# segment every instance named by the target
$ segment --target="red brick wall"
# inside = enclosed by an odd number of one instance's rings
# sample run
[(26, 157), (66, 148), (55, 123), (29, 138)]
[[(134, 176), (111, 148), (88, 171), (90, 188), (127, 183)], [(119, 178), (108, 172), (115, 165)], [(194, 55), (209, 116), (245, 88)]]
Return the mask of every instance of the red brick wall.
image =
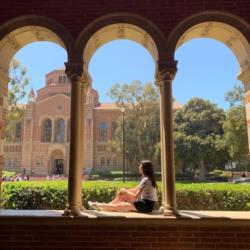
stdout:
[[(119, 119), (121, 115), (121, 111), (119, 109), (115, 110), (101, 110), (95, 109), (94, 124), (94, 135), (95, 145), (94, 150), (95, 150), (94, 154), (94, 158), (95, 162), (94, 164), (97, 168), (104, 167), (112, 168), (113, 166), (113, 158), (112, 154), (109, 150), (108, 145), (108, 140), (109, 142), (112, 138), (112, 122), (118, 122)], [(107, 128), (106, 141), (100, 142), (99, 129), (100, 123), (104, 121), (107, 124)], [(110, 164), (104, 164), (104, 166), (101, 166), (101, 158), (104, 157), (105, 161), (110, 160)], [(121, 157), (116, 156), (117, 160), (117, 163), (115, 167), (117, 168), (117, 166), (121, 167)]]
[[(34, 115), (33, 117), (34, 127), (33, 140), (41, 141), (41, 126), (40, 122), (42, 117), (46, 118), (51, 116), (54, 120), (52, 122), (56, 123), (56, 120), (60, 118), (64, 119), (65, 123), (65, 127), (66, 126), (69, 118), (70, 110), (70, 97), (68, 97), (64, 95), (55, 95), (49, 98), (45, 102), (41, 102), (35, 103)], [(60, 112), (57, 108), (60, 104), (63, 108)], [(67, 135), (65, 135), (65, 140), (67, 139)], [(53, 130), (54, 128), (54, 123), (53, 125)]]
[(117, 110), (103, 110), (99, 111), (95, 110), (94, 130), (94, 136), (95, 140), (99, 141), (100, 140), (99, 135), (99, 126), (102, 121), (106, 122), (108, 127), (107, 132), (107, 141), (111, 139), (112, 135), (111, 134), (112, 122), (118, 122), (119, 119), (121, 115), (121, 111), (119, 109)]
[(101, 218), (97, 219), (79, 218), (74, 219), (61, 217), (48, 219), (48, 218), (10, 218), (0, 218), (0, 249), (65, 249), (125, 250), (132, 249), (143, 250), (150, 249), (154, 250), (167, 249), (184, 250), (198, 249), (196, 250), (213, 249), (228, 250), (232, 249), (237, 250), (250, 249), (250, 224), (249, 220), (242, 220), (241, 223), (221, 219), (218, 221), (211, 219), (194, 220), (184, 219), (127, 219)]
[(128, 12), (140, 15), (154, 22), (167, 35), (172, 28), (179, 22), (186, 17), (195, 13), (207, 10), (218, 10), (232, 13), (241, 17), (250, 22), (250, 17), (249, 13), (250, 5), (250, 1), (244, 0), (188, 0), (154, 0), (156, 1), (148, 0), (132, 0), (128, 1), (124, 0), (72, 0), (64, 0), (63, 2), (60, 0), (52, 0), (48, 1), (40, 0), (24, 0), (20, 1), (14, 0), (9, 0), (0, 5), (1, 12), (0, 19), (0, 24), (10, 19), (18, 16), (35, 14), (50, 17), (60, 22), (76, 37), (87, 24), (99, 17), (106, 14), (116, 12)]

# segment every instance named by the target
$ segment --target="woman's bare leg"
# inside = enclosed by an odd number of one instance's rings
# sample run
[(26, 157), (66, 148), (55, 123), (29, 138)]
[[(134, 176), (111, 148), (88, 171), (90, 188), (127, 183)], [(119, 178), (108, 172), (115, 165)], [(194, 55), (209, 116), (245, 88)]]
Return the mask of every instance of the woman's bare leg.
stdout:
[(100, 210), (105, 211), (121, 212), (126, 211), (137, 211), (133, 204), (126, 202), (120, 202), (118, 203), (113, 204), (107, 203), (108, 204), (102, 203), (98, 204), (98, 208), (100, 208)]
[(116, 204), (122, 202), (129, 202), (131, 203), (135, 201), (137, 199), (134, 196), (127, 193), (118, 193), (116, 197), (110, 202), (107, 204)]
[(107, 204), (116, 204), (122, 202), (122, 201), (119, 197), (115, 197), (112, 201)]

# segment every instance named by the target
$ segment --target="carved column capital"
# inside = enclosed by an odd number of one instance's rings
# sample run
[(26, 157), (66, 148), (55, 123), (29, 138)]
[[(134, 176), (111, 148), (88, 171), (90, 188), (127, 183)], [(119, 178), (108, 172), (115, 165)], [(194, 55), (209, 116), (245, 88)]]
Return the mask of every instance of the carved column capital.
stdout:
[(246, 85), (246, 84), (250, 83), (250, 66), (248, 66), (248, 67), (243, 70), (245, 71), (240, 72), (240, 73), (237, 78), (244, 84)]
[(90, 76), (88, 72), (84, 67), (84, 64), (82, 63), (77, 63), (79, 62), (73, 63), (75, 62), (71, 62), (69, 63), (65, 63), (66, 68), (65, 71), (66, 75), (68, 76), (72, 83), (78, 82), (82, 82), (81, 83), (83, 87), (86, 86), (90, 85), (92, 81)]
[(5, 72), (1, 69), (0, 70), (0, 85), (7, 85), (10, 80), (9, 75), (9, 74)]
[(92, 81), (92, 79), (88, 71), (86, 70), (85, 69), (83, 74), (82, 81), (82, 87), (87, 87), (91, 85)]
[(156, 85), (160, 87), (164, 84), (164, 82), (168, 81), (172, 81), (174, 78), (177, 71), (177, 61), (159, 61), (157, 66), (156, 75)]
[(7, 96), (8, 88), (8, 82), (10, 82), (10, 79), (8, 74), (0, 68), (0, 97), (5, 96)]

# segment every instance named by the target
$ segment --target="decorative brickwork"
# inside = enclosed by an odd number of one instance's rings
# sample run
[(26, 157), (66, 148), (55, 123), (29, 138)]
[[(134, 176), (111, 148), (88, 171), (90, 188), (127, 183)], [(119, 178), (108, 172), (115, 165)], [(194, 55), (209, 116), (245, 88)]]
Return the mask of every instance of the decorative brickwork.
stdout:
[(173, 219), (151, 219), (147, 218), (141, 219), (109, 218), (92, 219), (86, 218), (71, 219), (63, 218), (11, 218), (7, 219), (2, 216), (0, 224), (0, 246), (1, 250), (10, 249), (49, 249), (72, 250), (76, 249), (93, 250), (127, 250), (131, 249), (144, 250), (203, 250), (207, 249), (214, 250), (246, 250), (250, 249), (250, 245), (249, 241), (250, 235), (250, 226), (248, 220), (237, 221), (224, 219), (202, 219), (203, 221), (195, 219), (191, 220), (187, 219), (181, 219), (177, 220)]

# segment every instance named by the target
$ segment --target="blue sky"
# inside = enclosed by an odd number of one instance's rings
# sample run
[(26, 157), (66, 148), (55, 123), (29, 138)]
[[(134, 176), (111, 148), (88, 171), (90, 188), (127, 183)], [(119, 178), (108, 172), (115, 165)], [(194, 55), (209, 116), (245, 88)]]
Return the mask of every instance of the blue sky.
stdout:
[[(175, 56), (178, 61), (178, 72), (173, 83), (173, 94), (177, 101), (184, 105), (191, 97), (200, 97), (211, 101), (218, 104), (222, 108), (227, 109), (228, 105), (224, 100), (224, 94), (231, 89), (236, 84), (242, 84), (237, 80), (237, 76), (239, 69), (239, 65), (234, 55), (228, 47), (221, 43), (211, 39), (194, 39), (181, 46), (176, 52)], [(89, 69), (93, 82), (93, 87), (98, 90), (101, 102), (112, 102), (106, 94), (109, 88), (115, 83), (129, 83), (135, 80), (139, 80), (143, 83), (150, 81), (154, 83), (155, 64), (149, 52), (137, 43), (125, 40), (118, 40), (109, 43), (99, 48), (93, 56), (90, 62)], [(63, 48), (52, 43), (46, 42), (37, 42), (26, 46), (19, 51), (15, 56), (18, 59), (28, 68), (28, 74), (31, 79), (32, 86), (35, 90), (44, 86), (45, 82), (45, 74), (57, 68), (61, 68), (67, 60), (67, 54)]]

